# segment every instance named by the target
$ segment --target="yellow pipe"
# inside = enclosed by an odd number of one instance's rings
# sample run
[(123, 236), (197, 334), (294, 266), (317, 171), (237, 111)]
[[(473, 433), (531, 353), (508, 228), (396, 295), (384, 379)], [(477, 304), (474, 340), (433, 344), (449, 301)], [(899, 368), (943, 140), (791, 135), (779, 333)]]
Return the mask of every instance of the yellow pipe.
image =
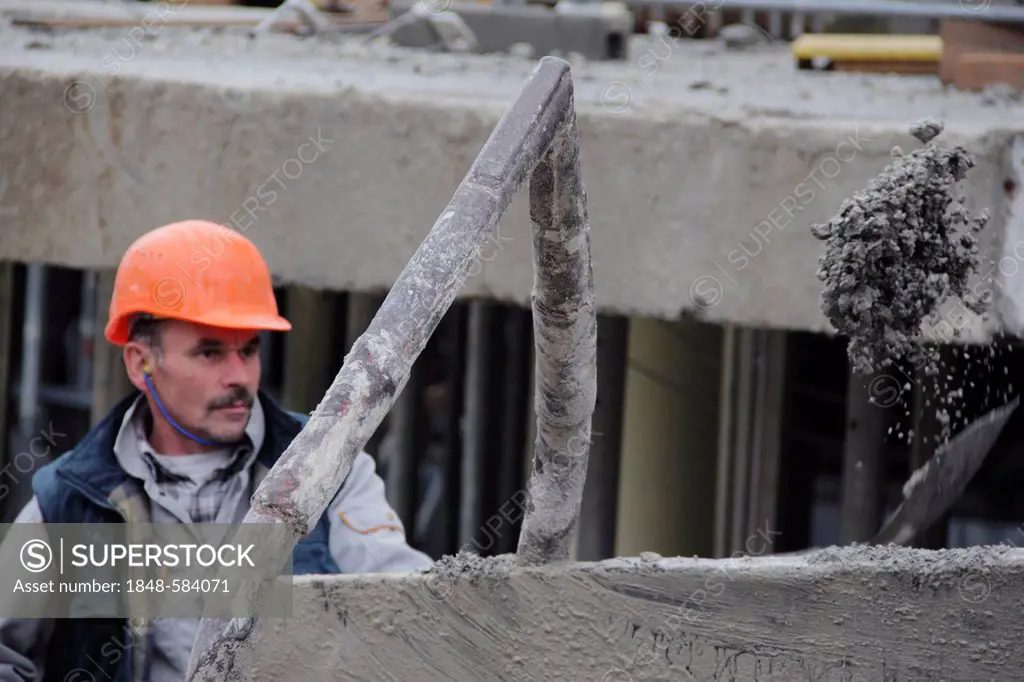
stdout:
[(811, 59), (817, 57), (824, 57), (836, 60), (865, 61), (901, 61), (938, 62), (941, 58), (943, 47), (942, 39), (938, 36), (930, 35), (886, 35), (864, 34), (805, 34), (794, 40), (791, 47), (793, 55), (799, 59)]

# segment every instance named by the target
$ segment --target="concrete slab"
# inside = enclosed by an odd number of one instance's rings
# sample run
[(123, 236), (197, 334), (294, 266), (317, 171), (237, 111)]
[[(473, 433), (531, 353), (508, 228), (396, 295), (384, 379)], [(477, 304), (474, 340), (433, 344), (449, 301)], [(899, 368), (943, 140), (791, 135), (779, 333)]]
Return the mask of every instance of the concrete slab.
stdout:
[[(0, 258), (84, 267), (113, 267), (132, 239), (156, 225), (196, 215), (231, 223), (258, 243), (281, 282), (369, 292), (387, 290), (432, 225), (536, 61), (505, 55), (440, 55), (362, 43), (351, 37), (307, 39), (272, 34), (251, 40), (244, 32), (180, 30), (151, 17), (140, 30), (32, 32), (0, 23)], [(592, 228), (597, 297), (602, 310), (672, 319), (689, 310), (714, 321), (822, 331), (830, 329), (820, 310), (816, 260), (822, 248), (807, 228), (837, 212), (840, 202), (886, 166), (892, 146), (916, 144), (905, 131), (914, 120), (937, 115), (946, 119), (945, 144), (963, 143), (979, 157), (965, 191), (972, 208), (990, 206), (995, 217), (985, 247), (994, 264), (1024, 233), (1010, 150), (1014, 136), (1024, 132), (1024, 103), (1011, 97), (946, 91), (934, 78), (797, 72), (783, 46), (731, 53), (718, 43), (636, 42), (626, 63), (575, 62), (573, 73)], [(462, 293), (526, 304), (533, 279), (525, 197), (518, 198), (502, 221), (494, 245)], [(966, 326), (979, 339), (1009, 319), (1019, 330), (1024, 287), (999, 286), (1000, 313), (985, 326), (973, 319)]]
[[(1024, 605), (1024, 552), (1007, 547), (934, 551), (884, 548), (825, 549), (808, 555), (731, 559), (616, 559), (599, 563), (525, 569), (512, 567), (507, 558), (456, 562), (446, 557), (436, 573), (423, 575), (310, 577), (296, 578), (296, 618), (267, 623), (252, 650), (257, 680), (289, 679), (298, 682), (388, 680), (563, 680), (595, 682), (639, 682), (645, 680), (720, 682), (908, 682), (912, 680), (1012, 680), (1024, 674), (1019, 612)], [(764, 554), (773, 537), (769, 530), (747, 540), (752, 554)]]

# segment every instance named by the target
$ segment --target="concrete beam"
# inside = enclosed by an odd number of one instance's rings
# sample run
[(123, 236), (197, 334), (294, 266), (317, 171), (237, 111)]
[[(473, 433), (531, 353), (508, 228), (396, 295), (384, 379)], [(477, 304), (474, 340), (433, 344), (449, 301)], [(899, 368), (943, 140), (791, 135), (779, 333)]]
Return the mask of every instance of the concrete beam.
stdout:
[[(626, 682), (645, 680), (698, 680), (702, 682), (900, 682), (924, 679), (1019, 679), (1024, 672), (1019, 613), (1024, 606), (1024, 552), (1006, 547), (932, 551), (894, 548), (832, 548), (801, 556), (730, 559), (622, 559), (530, 569), (514, 568), (509, 556), (490, 559), (442, 560), (436, 572), (424, 575), (296, 577), (295, 618), (266, 624), (253, 651), (256, 679), (289, 679), (297, 682), (430, 679), (451, 681), (548, 679)], [(755, 534), (752, 551), (766, 540)]]
[[(390, 287), (441, 211), (535, 62), (500, 55), (441, 55), (364, 44), (355, 39), (209, 33), (156, 25), (144, 41), (127, 31), (38, 33), (0, 24), (0, 189), (4, 226), (0, 258), (97, 268), (113, 268), (132, 239), (156, 225), (198, 215), (233, 224), (258, 244), (281, 283), (373, 293)], [(979, 158), (964, 190), (973, 209), (989, 206), (994, 216), (984, 248), (994, 263), (1009, 253), (1003, 272), (1015, 273), (1024, 254), (1024, 216), (1011, 162), (1013, 137), (1024, 133), (1024, 101), (945, 90), (935, 78), (799, 72), (785, 48), (736, 53), (696, 42), (634, 43), (629, 61), (575, 63), (573, 73), (593, 236), (594, 269), (601, 311), (673, 319), (688, 310), (714, 322), (829, 332), (820, 307), (816, 260), (823, 246), (808, 233), (810, 224), (825, 220), (886, 165), (893, 145), (915, 146), (906, 130), (913, 121), (936, 113), (946, 119), (945, 144), (964, 144)], [(526, 201), (520, 196), (502, 219), (494, 244), (461, 293), (527, 304), (533, 283)], [(969, 319), (968, 336), (983, 338), (1003, 324), (1012, 334), (1024, 329), (1024, 288), (1019, 275), (1000, 276), (996, 314), (987, 324)]]

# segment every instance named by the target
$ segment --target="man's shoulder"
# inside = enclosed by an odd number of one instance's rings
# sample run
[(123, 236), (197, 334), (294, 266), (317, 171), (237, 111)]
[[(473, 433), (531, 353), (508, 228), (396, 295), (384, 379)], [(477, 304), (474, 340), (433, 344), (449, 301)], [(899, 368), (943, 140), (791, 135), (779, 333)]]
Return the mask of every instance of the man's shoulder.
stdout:
[(110, 437), (106, 430), (101, 428), (105, 424), (101, 424), (92, 428), (76, 443), (71, 443), (69, 448), (59, 450), (54, 448), (52, 452), (52, 460), (39, 467), (33, 476), (37, 476), (45, 472), (50, 476), (58, 470), (76, 466), (81, 461), (101, 454), (101, 443)]
[[(127, 412), (138, 396), (134, 394), (124, 399), (108, 412), (99, 422), (95, 424), (75, 443), (69, 443), (70, 447), (60, 449), (52, 447), (53, 460), (38, 469), (36, 473), (75, 466), (81, 460), (99, 456), (108, 459), (113, 457), (113, 443)], [(66, 445), (55, 438), (46, 438), (50, 445)], [(54, 433), (51, 426), (50, 432), (53, 436), (62, 435)]]
[(66, 450), (53, 453), (53, 459), (39, 466), (33, 474), (33, 487), (53, 481), (57, 471), (74, 467), (82, 460), (89, 457), (91, 453), (89, 447), (82, 447), (84, 439)]
[(102, 485), (116, 480), (123, 475), (113, 450), (113, 444), (126, 413), (138, 396), (133, 395), (126, 398), (117, 405), (102, 419), (88, 430), (83, 437), (66, 449), (52, 448), (52, 460), (37, 468), (32, 477), (32, 488), (37, 496), (42, 495), (44, 512), (53, 501), (51, 494), (61, 486), (57, 476), (59, 471), (84, 480), (93, 480), (99, 475), (99, 483)]

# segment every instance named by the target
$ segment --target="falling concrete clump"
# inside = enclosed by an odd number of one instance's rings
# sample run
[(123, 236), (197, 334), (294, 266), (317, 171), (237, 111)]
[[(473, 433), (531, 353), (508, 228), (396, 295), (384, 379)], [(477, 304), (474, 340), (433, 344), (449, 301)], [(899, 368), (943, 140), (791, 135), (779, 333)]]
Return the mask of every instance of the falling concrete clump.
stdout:
[[(979, 251), (976, 235), (988, 222), (988, 212), (973, 218), (953, 189), (975, 165), (975, 160), (961, 145), (946, 150), (933, 142), (943, 129), (943, 124), (929, 118), (916, 124), (909, 132), (926, 146), (905, 154), (898, 152), (889, 166), (864, 189), (842, 203), (839, 213), (827, 223), (811, 226), (813, 236), (827, 243), (819, 262), (818, 276), (825, 284), (822, 310), (839, 333), (849, 338), (848, 353), (854, 373), (865, 375), (886, 367), (910, 353), (922, 353), (922, 321), (935, 316), (939, 307), (952, 296), (961, 299), (968, 310), (983, 315), (989, 299), (972, 295), (967, 288), (968, 277), (978, 269)], [(923, 366), (926, 374), (935, 375), (939, 371), (935, 355), (930, 355)]]

